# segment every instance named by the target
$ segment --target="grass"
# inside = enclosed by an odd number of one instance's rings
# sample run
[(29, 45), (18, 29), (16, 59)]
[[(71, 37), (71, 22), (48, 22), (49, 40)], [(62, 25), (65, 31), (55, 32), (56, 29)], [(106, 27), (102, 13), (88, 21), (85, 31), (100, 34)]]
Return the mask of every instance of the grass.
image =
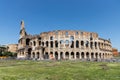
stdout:
[(7, 61), (9, 60), (3, 60), (1, 61), (0, 62), (0, 80), (120, 80), (120, 63), (116, 63), (98, 62), (89, 62), (71, 61), (35, 61), (13, 60)]

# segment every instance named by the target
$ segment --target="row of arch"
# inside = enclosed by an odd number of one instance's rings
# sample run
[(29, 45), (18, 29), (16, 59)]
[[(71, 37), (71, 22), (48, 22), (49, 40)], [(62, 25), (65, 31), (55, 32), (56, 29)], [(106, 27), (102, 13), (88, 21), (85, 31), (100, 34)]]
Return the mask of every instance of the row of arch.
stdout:
[[(35, 41), (31, 42), (31, 46), (36, 46), (36, 45), (40, 46), (44, 46), (52, 48), (54, 48), (52, 47), (59, 48), (57, 47), (64, 44), (66, 46), (70, 46), (72, 48), (77, 48), (84, 47), (93, 49), (94, 47), (96, 49), (101, 48), (110, 49), (111, 48), (110, 45), (106, 44), (105, 45), (102, 43), (98, 42), (95, 42), (91, 41), (93, 42), (89, 41), (82, 41), (84, 40), (81, 41), (77, 40), (75, 41), (71, 40), (73, 41), (65, 40), (66, 41), (60, 40), (61, 41), (54, 40), (56, 41), (49, 41), (43, 42), (41, 41), (37, 42)], [(28, 43), (27, 42), (27, 44), (28, 44)]]
[(64, 52), (59, 52), (59, 54), (56, 50), (56, 52), (52, 53), (54, 52), (47, 53), (49, 52), (44, 52), (46, 53), (42, 54), (38, 52), (34, 53), (36, 52), (33, 52), (28, 54), (28, 58), (33, 59), (42, 59), (40, 60), (44, 59), (42, 60), (47, 59), (63, 60), (66, 59), (66, 60), (70, 59), (68, 60), (73, 59), (90, 59), (88, 60), (95, 59), (108, 59), (112, 58), (112, 55), (108, 53), (93, 53), (85, 52), (87, 53), (83, 52), (80, 52), (82, 53), (78, 52), (74, 53), (75, 52), (68, 52), (62, 53)]

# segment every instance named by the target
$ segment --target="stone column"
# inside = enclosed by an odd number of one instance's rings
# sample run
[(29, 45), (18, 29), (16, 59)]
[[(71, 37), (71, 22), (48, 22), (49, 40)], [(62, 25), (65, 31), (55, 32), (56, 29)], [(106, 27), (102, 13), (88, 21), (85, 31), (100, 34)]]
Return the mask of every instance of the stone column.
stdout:
[(44, 60), (44, 57), (41, 49), (40, 52), (41, 60)]
[(81, 53), (79, 53), (79, 57), (81, 60)]
[(35, 59), (37, 59), (37, 53), (35, 51)]
[(86, 59), (86, 51), (84, 54), (84, 59)]
[(74, 58), (76, 61), (76, 51), (74, 54)]
[(67, 58), (65, 57), (65, 53), (63, 51), (63, 59)]
[(58, 52), (58, 60), (60, 60), (60, 52)]
[(97, 59), (100, 59), (99, 54), (98, 52)]
[(89, 58), (91, 61), (91, 53), (89, 53)]
[(76, 49), (76, 40), (74, 40), (74, 49)]
[(69, 60), (71, 60), (71, 53), (69, 53)]
[(93, 56), (94, 60), (96, 58), (95, 54), (97, 53), (94, 53)]
[(53, 57), (55, 60), (55, 52), (53, 52)]
[(33, 59), (33, 53), (31, 51), (31, 59)]

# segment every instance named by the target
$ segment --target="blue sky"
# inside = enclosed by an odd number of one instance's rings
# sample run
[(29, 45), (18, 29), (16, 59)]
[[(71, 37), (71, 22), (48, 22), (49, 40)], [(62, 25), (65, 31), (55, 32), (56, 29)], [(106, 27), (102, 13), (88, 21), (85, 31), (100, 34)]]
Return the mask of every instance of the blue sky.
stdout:
[(20, 21), (23, 20), (24, 20), (27, 33), (32, 34), (38, 34), (45, 31), (60, 30), (80, 30), (93, 32), (97, 32), (101, 38), (109, 39), (110, 37), (113, 47), (118, 48), (120, 51), (120, 42), (119, 44), (120, 38), (120, 0), (0, 0), (0, 44), (6, 44), (17, 43), (19, 38), (20, 25)]

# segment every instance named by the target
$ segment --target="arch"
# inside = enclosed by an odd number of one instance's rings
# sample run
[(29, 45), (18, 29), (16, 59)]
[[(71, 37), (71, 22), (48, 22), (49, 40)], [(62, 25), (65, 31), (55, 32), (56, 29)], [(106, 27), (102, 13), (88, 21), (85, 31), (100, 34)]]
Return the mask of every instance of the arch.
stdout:
[(33, 58), (35, 58), (35, 52), (33, 52)]
[(105, 54), (103, 52), (103, 58), (102, 56), (103, 60), (105, 58)]
[(76, 59), (79, 59), (80, 57), (80, 56), (79, 52), (76, 52)]
[(33, 42), (34, 46), (36, 46), (36, 42), (34, 40)]
[(28, 50), (28, 59), (32, 58), (31, 57), (31, 53), (32, 49), (30, 47)]
[(44, 59), (49, 59), (49, 57), (48, 52), (45, 52)]
[(26, 40), (26, 45), (29, 45), (30, 41), (30, 39), (28, 37)]
[(86, 58), (89, 59), (89, 52), (86, 53)]
[(98, 59), (98, 53), (95, 53), (95, 58)]
[(55, 59), (58, 60), (58, 52), (56, 50), (55, 55)]
[(42, 46), (44, 46), (44, 42), (42, 42)]
[(84, 41), (81, 41), (81, 46), (84, 46)]
[(55, 44), (56, 49), (58, 46), (58, 41), (56, 39)]
[(74, 41), (72, 41), (71, 46), (71, 48), (74, 48)]
[(93, 49), (93, 42), (90, 42), (90, 48)]
[(53, 48), (53, 41), (50, 42), (50, 47)]
[(84, 59), (84, 55), (85, 55), (83, 51), (81, 54), (81, 58)]
[(66, 52), (65, 54), (65, 58), (68, 59), (69, 59), (69, 52)]
[(74, 52), (71, 52), (71, 59), (74, 59)]
[(60, 40), (60, 44), (63, 44), (65, 42), (62, 40)]
[(47, 40), (46, 43), (46, 47), (50, 46), (49, 45)]
[(53, 36), (52, 37), (51, 35), (50, 40), (53, 40)]
[(39, 45), (41, 45), (41, 41), (39, 41)]
[(63, 52), (60, 52), (60, 59), (63, 59)]
[(105, 60), (107, 57), (107, 53), (105, 53)]
[(90, 47), (89, 46), (89, 41), (86, 41), (86, 48)]
[(95, 43), (94, 46), (95, 44), (95, 49), (97, 49), (97, 42), (95, 42)]
[(79, 42), (80, 41), (76, 40), (76, 48), (79, 48)]
[(74, 41), (74, 36), (70, 36), (70, 40), (71, 42)]
[(39, 59), (40, 58), (39, 53), (38, 51), (37, 53), (37, 59)]
[(99, 53), (99, 57), (101, 60), (101, 53)]
[(100, 42), (98, 42), (98, 46), (100, 49)]
[(94, 59), (94, 53), (91, 53), (91, 59)]

